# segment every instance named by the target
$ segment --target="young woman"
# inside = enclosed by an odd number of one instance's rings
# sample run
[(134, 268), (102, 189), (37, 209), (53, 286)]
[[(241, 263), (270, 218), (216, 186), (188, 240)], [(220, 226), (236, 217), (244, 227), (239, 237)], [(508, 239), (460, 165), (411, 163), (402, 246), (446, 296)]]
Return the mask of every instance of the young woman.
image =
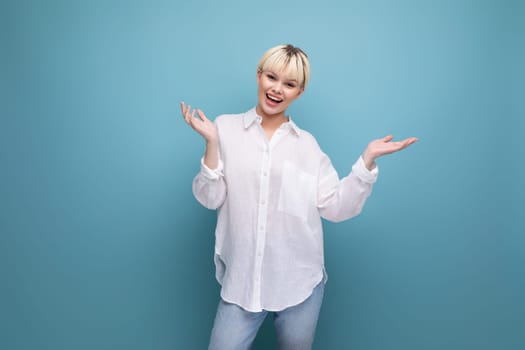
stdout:
[(333, 221), (343, 221), (359, 214), (376, 180), (378, 172), (375, 161), (378, 157), (404, 149), (418, 139), (412, 137), (395, 143), (391, 135), (371, 142), (353, 166), (349, 175), (340, 180), (327, 155), (323, 153), (313, 136), (296, 125), (286, 113), (287, 108), (304, 92), (309, 80), (310, 68), (307, 56), (302, 50), (291, 45), (279, 45), (268, 50), (261, 58), (257, 68), (258, 101), (255, 107), (244, 113), (218, 116), (214, 122), (210, 121), (201, 110), (193, 110), (182, 101), (181, 108), (185, 121), (205, 139), (206, 147), (200, 170), (193, 181), (193, 192), (197, 200), (205, 207), (218, 210), (215, 247), (216, 277), (221, 286), (221, 296), (208, 348), (222, 350), (249, 349), (268, 312), (273, 313), (278, 349), (311, 349), (323, 294), (325, 281), (322, 218)]

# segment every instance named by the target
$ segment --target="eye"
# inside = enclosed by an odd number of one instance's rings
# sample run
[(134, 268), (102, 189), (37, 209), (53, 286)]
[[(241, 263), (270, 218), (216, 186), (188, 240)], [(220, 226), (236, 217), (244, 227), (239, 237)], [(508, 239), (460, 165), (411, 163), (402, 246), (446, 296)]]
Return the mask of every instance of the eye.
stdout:
[(293, 83), (287, 83), (286, 85), (290, 88), (294, 88), (297, 86)]
[(270, 73), (267, 74), (268, 79), (273, 80), (275, 80), (276, 79), (274, 75)]

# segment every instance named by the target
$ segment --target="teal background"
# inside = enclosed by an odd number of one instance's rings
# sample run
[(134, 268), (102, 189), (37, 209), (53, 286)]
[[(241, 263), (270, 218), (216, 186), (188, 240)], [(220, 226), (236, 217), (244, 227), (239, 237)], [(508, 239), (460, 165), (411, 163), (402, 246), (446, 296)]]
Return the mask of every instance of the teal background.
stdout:
[[(19, 1), (0, 2), (0, 349), (205, 349), (219, 296), (212, 259), (215, 213), (200, 206), (192, 197), (191, 186), (204, 146), (202, 141), (182, 120), (179, 109), (181, 99), (204, 110), (208, 116), (246, 111), (256, 103), (255, 66), (265, 49), (284, 42), (301, 46), (311, 58), (312, 78), (308, 90), (288, 111), (302, 128), (312, 131), (342, 176), (346, 173), (370, 140), (392, 133), (399, 139), (416, 135), (421, 141), (405, 151), (379, 160), (380, 178), (362, 215), (352, 221), (325, 225), (326, 262), (329, 278), (315, 344), (315, 349), (525, 349), (525, 227), (522, 215), (524, 196), (524, 121), (525, 3), (521, 1), (287, 1)], [(269, 318), (256, 339), (255, 349), (273, 348), (274, 334)]]

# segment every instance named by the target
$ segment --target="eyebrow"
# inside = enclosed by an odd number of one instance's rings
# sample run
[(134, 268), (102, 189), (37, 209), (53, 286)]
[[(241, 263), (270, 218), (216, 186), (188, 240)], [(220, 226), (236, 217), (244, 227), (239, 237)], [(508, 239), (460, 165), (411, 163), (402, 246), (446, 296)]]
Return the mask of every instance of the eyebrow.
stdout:
[[(283, 79), (288, 82), (293, 82), (291, 81), (298, 83), (298, 80), (294, 78), (290, 78), (292, 79)], [(278, 76), (280, 75), (271, 70), (266, 70), (266, 72), (270, 73), (276, 76)]]

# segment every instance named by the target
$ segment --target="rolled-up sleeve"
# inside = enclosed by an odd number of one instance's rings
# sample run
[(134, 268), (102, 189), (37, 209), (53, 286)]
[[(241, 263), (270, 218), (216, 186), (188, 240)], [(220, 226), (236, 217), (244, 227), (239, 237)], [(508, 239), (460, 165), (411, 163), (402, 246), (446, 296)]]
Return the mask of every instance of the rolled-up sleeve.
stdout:
[(226, 197), (226, 185), (223, 172), (223, 162), (219, 158), (219, 166), (215, 169), (211, 169), (205, 165), (203, 159), (201, 159), (201, 165), (200, 172), (194, 177), (192, 188), (195, 198), (205, 207), (209, 209), (216, 209), (222, 205)]
[(378, 176), (378, 170), (377, 166), (370, 170), (367, 169), (361, 156), (353, 166), (349, 175), (340, 180), (337, 173), (328, 157), (324, 153), (322, 156), (319, 176), (318, 195), (318, 208), (321, 216), (330, 221), (338, 222), (346, 220), (356, 216), (360, 214), (367, 198), (371, 195), (373, 185), (376, 181)]

